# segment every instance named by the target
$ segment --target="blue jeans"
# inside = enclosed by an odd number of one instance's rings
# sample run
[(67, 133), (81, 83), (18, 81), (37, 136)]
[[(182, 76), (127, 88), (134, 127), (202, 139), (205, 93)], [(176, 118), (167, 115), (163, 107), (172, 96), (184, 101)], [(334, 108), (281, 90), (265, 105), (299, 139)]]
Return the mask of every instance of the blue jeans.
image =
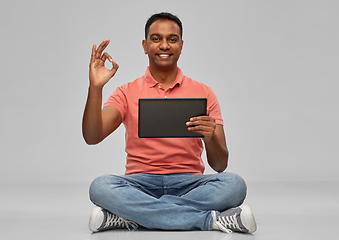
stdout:
[(221, 211), (241, 205), (245, 199), (247, 187), (243, 179), (239, 176), (232, 173), (224, 172), (219, 174), (204, 175), (184, 173), (161, 175), (143, 173), (123, 176), (107, 175), (96, 178), (92, 183), (90, 187), (90, 198), (93, 203), (121, 217), (131, 220), (148, 229), (177, 230), (212, 230), (213, 220), (210, 211), (215, 210), (217, 214)]

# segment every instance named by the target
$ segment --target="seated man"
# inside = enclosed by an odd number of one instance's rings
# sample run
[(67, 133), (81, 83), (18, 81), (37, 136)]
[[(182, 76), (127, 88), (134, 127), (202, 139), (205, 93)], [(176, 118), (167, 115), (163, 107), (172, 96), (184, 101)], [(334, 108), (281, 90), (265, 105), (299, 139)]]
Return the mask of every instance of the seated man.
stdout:
[[(118, 87), (109, 98), (102, 110), (102, 88), (115, 74), (119, 66), (108, 53), (102, 53), (109, 43), (107, 39), (97, 47), (93, 44), (89, 75), (90, 82), (87, 101), (83, 118), (83, 135), (87, 144), (97, 144), (117, 129), (123, 122), (126, 129), (125, 135), (127, 159), (125, 176), (108, 175), (102, 176), (94, 180), (90, 187), (90, 199), (96, 205), (90, 217), (89, 228), (94, 232), (116, 228), (136, 229), (140, 226), (150, 229), (175, 230), (219, 230), (229, 233), (233, 231), (251, 233), (256, 230), (256, 224), (250, 208), (246, 205), (242, 205), (246, 195), (246, 184), (240, 176), (224, 171), (228, 163), (228, 152), (223, 127), (223, 121), (218, 100), (211, 88), (184, 75), (177, 65), (183, 46), (181, 21), (175, 16), (169, 13), (159, 13), (150, 17), (145, 26), (145, 38), (142, 42), (143, 48), (149, 59), (149, 65), (144, 76)], [(192, 117), (186, 124), (189, 131), (200, 133), (203, 138), (138, 138), (138, 98), (207, 98), (207, 116)], [(205, 146), (208, 164), (218, 173), (209, 175), (203, 174), (205, 168), (201, 156)], [(112, 69), (107, 69), (104, 64), (106, 60), (112, 62)]]

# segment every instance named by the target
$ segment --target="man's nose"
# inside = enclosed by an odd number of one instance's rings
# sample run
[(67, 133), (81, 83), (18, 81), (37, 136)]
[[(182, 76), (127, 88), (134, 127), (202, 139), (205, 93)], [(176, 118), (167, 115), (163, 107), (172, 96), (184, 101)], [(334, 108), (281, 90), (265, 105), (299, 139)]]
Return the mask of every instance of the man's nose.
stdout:
[(160, 49), (165, 50), (166, 50), (170, 49), (170, 45), (168, 44), (167, 39), (163, 39), (161, 42), (160, 47)]

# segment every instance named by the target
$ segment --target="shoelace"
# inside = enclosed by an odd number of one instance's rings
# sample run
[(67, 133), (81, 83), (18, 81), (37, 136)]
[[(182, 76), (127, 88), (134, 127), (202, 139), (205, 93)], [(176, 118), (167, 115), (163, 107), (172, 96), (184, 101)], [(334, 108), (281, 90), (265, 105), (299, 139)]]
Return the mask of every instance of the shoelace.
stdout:
[(232, 233), (232, 230), (229, 229), (222, 225), (221, 222), (220, 223), (217, 219), (216, 213), (217, 212), (213, 211), (211, 213), (213, 220), (213, 224), (216, 225), (217, 228), (223, 232), (231, 234), (229, 233)]
[[(241, 231), (236, 216), (237, 218), (237, 214), (236, 213), (233, 215), (227, 216), (217, 217), (218, 220), (217, 221), (218, 226), (222, 225), (225, 229), (232, 231), (232, 230), (229, 229), (239, 229)], [(220, 224), (220, 225), (218, 224), (219, 222)]]
[(129, 230), (131, 230), (130, 227), (135, 230), (136, 229), (138, 228), (138, 224), (132, 221), (128, 220), (127, 220), (116, 215), (111, 213), (107, 212), (107, 219), (104, 228), (114, 226), (124, 228), (122, 227), (126, 227)]

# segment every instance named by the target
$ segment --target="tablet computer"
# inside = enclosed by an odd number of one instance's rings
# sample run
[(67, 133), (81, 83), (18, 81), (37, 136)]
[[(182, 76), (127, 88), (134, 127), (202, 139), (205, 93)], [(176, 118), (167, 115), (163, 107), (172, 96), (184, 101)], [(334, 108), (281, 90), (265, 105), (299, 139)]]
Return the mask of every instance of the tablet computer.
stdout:
[(193, 132), (187, 130), (186, 122), (192, 117), (206, 115), (207, 102), (207, 98), (139, 98), (138, 123), (138, 134), (139, 138), (195, 138), (203, 137), (201, 134)]

